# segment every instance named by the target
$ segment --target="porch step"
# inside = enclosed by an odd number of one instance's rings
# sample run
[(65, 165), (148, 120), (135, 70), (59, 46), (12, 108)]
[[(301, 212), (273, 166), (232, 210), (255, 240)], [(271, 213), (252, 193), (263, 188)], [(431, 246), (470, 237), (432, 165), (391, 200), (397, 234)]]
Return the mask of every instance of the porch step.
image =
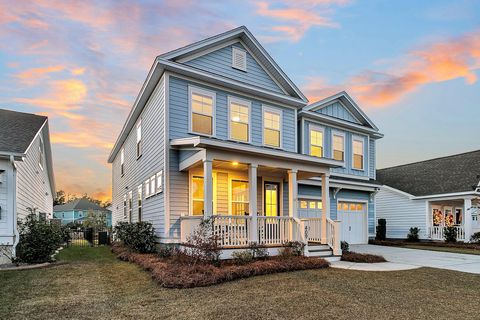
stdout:
[(327, 257), (322, 258), (329, 262), (333, 262), (340, 261), (341, 259), (341, 257), (339, 256), (332, 256), (334, 255)]
[(309, 244), (308, 249), (308, 256), (311, 257), (329, 257), (333, 256), (333, 252), (328, 245), (316, 244)]

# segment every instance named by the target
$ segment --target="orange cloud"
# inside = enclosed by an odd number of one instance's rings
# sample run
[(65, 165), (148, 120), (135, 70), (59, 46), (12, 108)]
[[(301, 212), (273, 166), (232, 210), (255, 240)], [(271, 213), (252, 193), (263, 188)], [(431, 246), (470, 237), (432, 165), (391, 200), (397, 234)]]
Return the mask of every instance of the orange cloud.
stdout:
[(51, 132), (51, 139), (52, 143), (56, 144), (60, 144), (71, 147), (78, 148), (99, 148), (109, 150), (113, 147), (113, 143), (106, 141), (102, 139), (95, 133), (87, 129), (87, 127), (82, 128), (84, 131), (59, 132)]
[(399, 101), (405, 95), (416, 90), (423, 85), (447, 81), (460, 78), (464, 78), (467, 84), (473, 84), (478, 80), (474, 70), (480, 69), (480, 29), (456, 38), (431, 44), (422, 49), (414, 50), (399, 59), (389, 71), (383, 72), (367, 70), (352, 77), (342, 86), (330, 86), (323, 79), (309, 78), (305, 87), (306, 94), (312, 101), (318, 98), (323, 93), (346, 89), (358, 98), (366, 106), (382, 107)]
[(58, 66), (53, 66), (34, 68), (29, 69), (18, 73), (13, 76), (20, 80), (23, 84), (32, 85), (38, 83), (38, 81), (42, 80), (47, 76), (52, 73), (60, 72), (61, 71), (65, 69), (65, 67), (64, 66), (56, 65)]
[(74, 75), (80, 75), (84, 74), (84, 73), (86, 69), (84, 68), (75, 68), (71, 70), (71, 74)]

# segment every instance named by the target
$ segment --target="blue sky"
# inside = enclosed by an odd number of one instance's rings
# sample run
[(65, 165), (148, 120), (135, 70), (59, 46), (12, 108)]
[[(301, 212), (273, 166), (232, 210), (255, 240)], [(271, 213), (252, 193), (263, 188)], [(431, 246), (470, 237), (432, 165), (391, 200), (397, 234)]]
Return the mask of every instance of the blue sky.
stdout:
[(143, 1), (137, 2), (115, 1), (18, 1), (13, 4), (0, 0), (0, 108), (49, 115), (52, 136), (57, 186), (71, 193), (88, 193), (103, 199), (109, 198), (111, 178), (106, 158), (156, 55), (241, 25), (248, 27), (285, 71), (312, 101), (342, 90), (348, 91), (384, 133), (386, 138), (379, 140), (377, 158), (379, 168), (445, 155), (479, 149), (476, 133), (480, 116), (480, 86), (477, 78), (480, 74), (480, 1), (386, 1), (323, 0), (271, 1)]

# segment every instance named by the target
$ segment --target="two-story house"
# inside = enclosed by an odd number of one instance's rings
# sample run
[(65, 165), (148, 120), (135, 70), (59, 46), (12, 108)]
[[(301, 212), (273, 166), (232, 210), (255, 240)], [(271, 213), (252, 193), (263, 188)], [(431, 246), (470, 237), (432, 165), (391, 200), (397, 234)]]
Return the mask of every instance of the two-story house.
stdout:
[(375, 141), (383, 135), (345, 92), (309, 105), (307, 99), (270, 56), (245, 26), (229, 31), (158, 56), (155, 61), (108, 159), (112, 166), (113, 181), (112, 200), (113, 224), (122, 221), (148, 221), (153, 223), (161, 243), (182, 244), (203, 217), (214, 216), (214, 229), (228, 257), (229, 249), (242, 247), (254, 242), (273, 248), (281, 246), (288, 241), (302, 241), (308, 244), (311, 255), (340, 253), (339, 243), (341, 239), (356, 243), (365, 243), (374, 232), (375, 160)]
[(30, 213), (35, 213), (46, 218), (52, 216), (53, 199), (56, 195), (48, 123), (48, 117), (0, 109), (0, 264), (10, 262), (11, 258), (15, 256), (15, 249), (19, 239), (17, 221), (23, 219)]

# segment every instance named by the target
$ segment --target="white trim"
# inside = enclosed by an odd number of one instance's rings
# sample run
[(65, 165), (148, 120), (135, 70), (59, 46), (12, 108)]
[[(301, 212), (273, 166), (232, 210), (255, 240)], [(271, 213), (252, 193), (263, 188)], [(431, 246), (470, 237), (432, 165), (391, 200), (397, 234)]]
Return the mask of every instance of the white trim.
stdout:
[[(22, 155), (26, 155), (36, 139), (42, 132), (45, 125), (48, 121), (48, 118), (47, 118), (42, 125), (35, 135), (33, 139), (31, 141), (27, 148)], [(16, 152), (15, 155), (17, 155)]]
[[(262, 104), (262, 135), (261, 133), (262, 139), (262, 146), (269, 147), (267, 148), (282, 149), (283, 151), (283, 111), (281, 108), (275, 107), (268, 105)], [(268, 112), (278, 114), (280, 119), (279, 120), (279, 128), (280, 138), (279, 145), (278, 147), (265, 144), (264, 139), (265, 122), (264, 119), (265, 112)]]
[[(325, 127), (317, 125), (309, 125), (308, 134), (308, 155), (312, 156), (311, 153), (311, 145), (312, 147), (311, 138), (311, 133), (312, 129), (314, 131), (321, 132), (322, 134), (322, 154), (320, 158), (325, 158), (325, 150), (326, 142), (325, 131)], [(345, 161), (345, 160), (346, 159), (342, 160)]]
[(331, 129), (331, 158), (334, 159), (334, 136), (339, 136), (343, 137), (343, 161), (345, 161), (346, 155), (346, 135), (344, 131), (337, 130), (335, 129)]
[(298, 118), (297, 116), (298, 110), (295, 109), (294, 112), (295, 131), (295, 152), (298, 153), (298, 146), (299, 142), (298, 137)]
[(456, 197), (473, 196), (471, 197), (480, 196), (480, 192), (468, 191), (467, 192), (449, 193), (445, 194), (441, 194), (424, 196), (413, 196), (413, 200), (428, 199), (441, 198), (436, 200), (450, 200), (455, 198)]
[[(244, 143), (251, 143), (252, 139), (251, 137), (252, 133), (252, 113), (251, 102), (247, 100), (239, 98), (234, 96), (228, 95), (227, 100), (227, 115), (228, 117), (227, 122), (228, 140)], [(248, 137), (247, 141), (239, 140), (235, 139), (231, 137), (231, 104), (232, 102), (243, 106), (248, 108)]]
[(165, 173), (164, 182), (164, 190), (163, 194), (164, 200), (164, 237), (169, 238), (170, 220), (170, 171), (169, 162), (170, 147), (168, 143), (169, 139), (169, 86), (169, 73), (164, 73), (164, 120), (164, 143), (163, 147), (164, 155), (164, 165), (163, 169)]
[[(188, 105), (189, 129), (188, 127), (189, 132), (194, 134), (199, 135), (210, 137), (216, 137), (216, 92), (197, 87), (196, 86), (188, 85)], [(192, 105), (192, 95), (195, 93), (202, 95), (209, 96), (212, 100), (212, 115), (196, 112), (197, 113), (203, 115), (212, 117), (212, 134), (199, 133), (192, 130), (192, 119), (193, 121), (192, 112), (193, 114)]]
[(305, 120), (302, 116), (301, 120), (300, 129), (300, 148), (299, 153), (304, 154), (305, 151), (304, 150), (305, 148), (304, 143), (305, 145), (304, 136)]
[[(352, 135), (351, 148), (352, 153), (351, 154), (351, 169), (354, 170), (358, 171), (367, 172), (368, 168), (367, 169), (366, 162), (365, 149), (366, 145), (365, 141), (365, 137), (361, 137), (357, 135)], [(362, 144), (362, 167), (361, 169), (357, 168), (354, 167), (354, 154), (355, 156), (354, 148), (354, 144), (355, 140), (357, 142), (361, 142)]]
[(238, 39), (234, 39), (227, 41), (214, 46), (204, 50), (202, 50), (198, 52), (188, 56), (181, 58), (177, 60), (176, 61), (180, 63), (185, 63), (193, 60), (213, 52), (224, 48), (240, 42), (240, 40)]
[[(243, 49), (236, 47), (232, 46), (232, 50), (231, 52), (232, 58), (231, 56), (232, 64), (232, 68), (246, 72), (247, 70), (247, 51)], [(235, 63), (236, 62), (235, 57), (238, 53), (239, 54), (243, 55), (243, 58), (244, 66), (240, 66)]]

